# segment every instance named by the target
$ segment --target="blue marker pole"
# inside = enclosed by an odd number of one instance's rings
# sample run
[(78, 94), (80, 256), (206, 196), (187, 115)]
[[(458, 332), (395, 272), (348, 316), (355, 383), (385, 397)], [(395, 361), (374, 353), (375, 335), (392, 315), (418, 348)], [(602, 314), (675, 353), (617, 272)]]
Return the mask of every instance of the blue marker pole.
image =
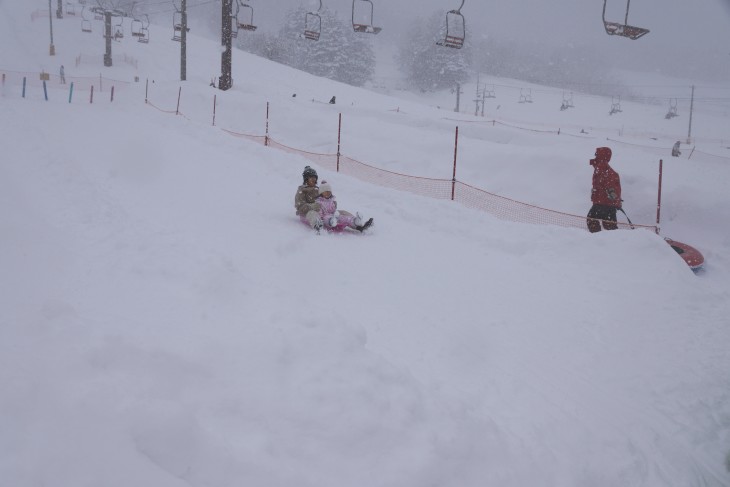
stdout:
[(70, 103), (72, 102), (72, 98), (74, 86), (74, 84), (75, 83), (71, 82), (70, 87), (69, 97), (68, 102)]
[(43, 83), (44, 93), (45, 100), (48, 101), (47, 88), (46, 82), (44, 79)]
[(22, 93), (22, 97), (25, 98), (26, 86), (26, 77), (23, 77)]

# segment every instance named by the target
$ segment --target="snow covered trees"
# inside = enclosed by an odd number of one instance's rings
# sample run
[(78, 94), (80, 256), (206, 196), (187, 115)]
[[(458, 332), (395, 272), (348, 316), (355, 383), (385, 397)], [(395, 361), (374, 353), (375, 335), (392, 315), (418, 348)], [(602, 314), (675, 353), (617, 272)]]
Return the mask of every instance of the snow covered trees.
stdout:
[(321, 34), (318, 41), (304, 39), (306, 9), (301, 7), (288, 11), (284, 24), (276, 37), (263, 35), (245, 36), (239, 35), (238, 40), (241, 48), (258, 55), (315, 75), (357, 86), (361, 86), (372, 77), (375, 67), (375, 55), (369, 36), (354, 33), (349, 23), (342, 21), (331, 10), (324, 8), (319, 14), (321, 18)]

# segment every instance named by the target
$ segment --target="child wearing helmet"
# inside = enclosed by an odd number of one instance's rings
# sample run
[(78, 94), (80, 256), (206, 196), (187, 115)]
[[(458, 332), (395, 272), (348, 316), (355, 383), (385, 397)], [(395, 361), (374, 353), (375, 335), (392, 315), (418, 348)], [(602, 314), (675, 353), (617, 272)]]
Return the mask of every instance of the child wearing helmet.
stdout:
[(363, 224), (361, 216), (358, 214), (354, 215), (344, 210), (340, 211), (337, 208), (337, 202), (335, 196), (333, 195), (331, 185), (324, 180), (322, 184), (319, 188), (319, 196), (315, 201), (320, 205), (319, 216), (326, 229), (333, 231), (341, 231), (348, 227), (361, 232), (372, 226), (373, 222), (372, 218)]
[(303, 184), (298, 187), (295, 197), (294, 205), (296, 209), (296, 213), (302, 222), (306, 223), (312, 228), (319, 232), (322, 225), (322, 221), (320, 217), (320, 204), (315, 201), (319, 195), (319, 189), (317, 185), (318, 176), (316, 171), (309, 166), (306, 166), (303, 172)]

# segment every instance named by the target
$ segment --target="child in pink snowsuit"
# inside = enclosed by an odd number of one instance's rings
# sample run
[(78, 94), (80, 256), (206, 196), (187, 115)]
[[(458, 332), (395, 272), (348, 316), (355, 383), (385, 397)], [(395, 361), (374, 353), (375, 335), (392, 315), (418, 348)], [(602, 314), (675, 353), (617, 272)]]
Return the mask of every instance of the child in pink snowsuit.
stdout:
[(339, 211), (337, 208), (337, 202), (332, 192), (330, 184), (325, 181), (323, 181), (319, 189), (319, 196), (316, 201), (320, 206), (320, 216), (325, 228), (330, 231), (335, 231), (339, 232), (348, 227), (356, 230), (362, 232), (373, 224), (373, 220), (371, 217), (364, 225), (359, 214), (355, 215), (343, 210)]

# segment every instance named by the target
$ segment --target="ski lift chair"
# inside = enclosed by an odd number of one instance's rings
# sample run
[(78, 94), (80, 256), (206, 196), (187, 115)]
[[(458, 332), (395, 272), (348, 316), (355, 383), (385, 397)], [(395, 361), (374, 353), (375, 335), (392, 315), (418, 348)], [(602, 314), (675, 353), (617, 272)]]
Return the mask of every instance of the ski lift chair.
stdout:
[(182, 12), (176, 10), (173, 14), (173, 36), (172, 41), (181, 41), (182, 23)]
[(231, 37), (233, 38), (237, 38), (239, 29), (238, 27), (238, 23), (237, 16), (231, 16)]
[[(182, 42), (182, 32), (183, 28), (182, 23), (182, 11), (176, 11), (173, 15), (173, 34), (172, 41)], [(186, 32), (190, 32), (190, 27), (186, 28)]]
[(573, 96), (572, 92), (567, 96), (563, 91), (563, 100), (561, 105), (560, 110), (563, 111), (569, 108), (573, 108), (574, 107), (573, 100)]
[(147, 44), (148, 42), (149, 44), (149, 32), (148, 28), (150, 21), (149, 23), (149, 18), (147, 14), (145, 14), (147, 21), (145, 24), (143, 21), (143, 24), (140, 30), (140, 34), (138, 37), (138, 42)]
[(446, 31), (445, 38), (441, 41), (437, 42), (437, 45), (458, 49), (462, 48), (465, 40), (465, 20), (460, 11), (466, 1), (463, 0), (459, 8), (454, 10), (448, 11), (446, 15)]
[(533, 103), (531, 91), (531, 88), (525, 89), (520, 88), (520, 97), (518, 103)]
[(665, 119), (670, 119), (674, 117), (678, 116), (678, 107), (677, 109), (678, 100), (676, 99), (671, 99), (670, 97), (669, 104), (669, 110), (667, 114), (665, 115)]
[(140, 30), (140, 34), (138, 37), (138, 42), (141, 43), (145, 43), (145, 44), (149, 43), (149, 32), (147, 27), (142, 27)]
[(239, 3), (237, 1), (232, 5), (235, 5), (235, 12), (231, 16), (231, 38), (237, 38), (239, 29), (238, 24), (239, 26), (238, 16), (240, 9)]
[[(373, 15), (374, 7), (371, 0), (353, 0), (352, 9), (352, 25), (355, 32), (360, 33), (378, 34), (383, 29), (380, 27), (375, 27), (373, 24)], [(359, 23), (355, 21), (356, 13), (356, 5), (359, 1), (360, 5), (364, 2), (369, 4), (369, 14), (366, 13), (366, 23)], [(362, 19), (359, 15), (358, 17)]]
[(120, 20), (119, 24), (115, 24), (115, 28), (113, 36), (114, 40), (118, 41), (124, 38), (123, 25), (123, 16), (119, 16)]
[(238, 3), (244, 12), (242, 21), (238, 15), (241, 11), (237, 11), (236, 20), (238, 29), (241, 29), (249, 31), (254, 31), (258, 28), (253, 24), (253, 14), (254, 12), (252, 7), (242, 0), (237, 0)]
[(612, 22), (606, 21), (606, 6), (608, 0), (604, 0), (603, 13), (603, 20), (606, 33), (610, 35), (616, 35), (629, 38), (635, 40), (650, 32), (649, 29), (628, 25), (628, 20), (630, 0), (627, 0), (626, 11), (624, 23)]
[(143, 26), (143, 24), (140, 19), (134, 18), (131, 23), (131, 35), (138, 38), (142, 36), (141, 30)]
[(612, 101), (611, 108), (609, 112), (609, 115), (613, 115), (613, 114), (622, 112), (621, 106), (620, 104), (621, 100), (620, 96), (616, 97), (612, 97)]
[(305, 16), (305, 20), (304, 37), (309, 40), (318, 41), (320, 37), (321, 31), (321, 17), (319, 13), (322, 7), (322, 0), (319, 0), (319, 9), (315, 12), (307, 12)]
[(90, 20), (86, 19), (84, 13), (86, 7), (84, 6), (82, 7), (81, 16), (82, 17), (81, 28), (82, 32), (87, 33), (91, 33), (92, 29)]

